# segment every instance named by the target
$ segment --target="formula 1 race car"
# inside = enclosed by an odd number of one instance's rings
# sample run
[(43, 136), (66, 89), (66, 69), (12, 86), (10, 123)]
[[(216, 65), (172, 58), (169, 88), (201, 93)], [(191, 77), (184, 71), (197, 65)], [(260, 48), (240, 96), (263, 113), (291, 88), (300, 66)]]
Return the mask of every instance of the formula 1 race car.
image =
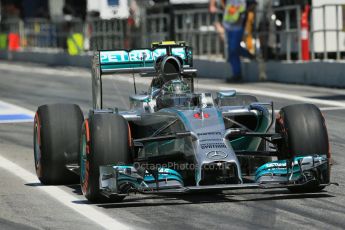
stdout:
[[(194, 81), (197, 71), (193, 67), (192, 49), (183, 42), (162, 42), (152, 44), (151, 49), (100, 51), (95, 53), (92, 62), (92, 81), (93, 107), (85, 120), (79, 106), (71, 104), (61, 104), (43, 105), (38, 108), (34, 123), (34, 156), (37, 175), (42, 184), (66, 184), (80, 182), (82, 191), (88, 200), (93, 201), (105, 200), (112, 201), (120, 201), (131, 192), (137, 192), (145, 194), (175, 194), (197, 192), (217, 192), (225, 190), (263, 188), (286, 188), (293, 192), (318, 192), (330, 184), (330, 154), (328, 136), (323, 116), (318, 108), (311, 104), (300, 104), (283, 107), (275, 118), (273, 103), (261, 103), (252, 95), (239, 94), (234, 90), (198, 93), (194, 92)], [(116, 109), (104, 109), (102, 103), (102, 74), (140, 73), (142, 77), (152, 77), (152, 81), (147, 93), (130, 95), (130, 108), (127, 112)], [(271, 131), (274, 124), (275, 132)]]

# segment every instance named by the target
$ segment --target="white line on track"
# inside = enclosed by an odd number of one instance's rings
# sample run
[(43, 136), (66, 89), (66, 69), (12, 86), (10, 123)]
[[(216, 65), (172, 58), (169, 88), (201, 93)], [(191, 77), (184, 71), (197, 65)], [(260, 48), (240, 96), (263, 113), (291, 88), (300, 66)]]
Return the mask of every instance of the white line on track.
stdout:
[[(88, 204), (75, 203), (75, 201), (81, 200), (80, 199), (55, 186), (38, 186), (37, 188), (46, 193), (59, 202), (89, 219), (102, 227), (106, 229), (114, 229), (118, 230), (123, 229), (131, 229), (130, 227), (123, 224), (96, 209)], [(39, 183), (39, 182), (36, 176), (30, 172), (19, 166), (13, 162), (5, 158), (0, 155), (0, 167), (8, 171), (16, 176), (20, 178), (26, 183)]]
[[(104, 228), (107, 229), (131, 229), (130, 227), (123, 224), (96, 209), (89, 204), (82, 204), (74, 202), (76, 201), (80, 201), (80, 197), (77, 197), (72, 195), (58, 187), (54, 186), (38, 186), (37, 188), (45, 192), (55, 199), (59, 202), (63, 204)], [(0, 154), (0, 167), (8, 171), (16, 176), (20, 178), (26, 183), (40, 183), (36, 176), (13, 162), (5, 158)], [(33, 117), (35, 113), (32, 111), (13, 104), (2, 101), (0, 101), (0, 114), (8, 112), (13, 113), (23, 113), (29, 115)], [(6, 122), (0, 121), (0, 123), (12, 123), (10, 121)], [(11, 121), (17, 124), (17, 121)], [(20, 123), (25, 121), (19, 121)], [(29, 121), (32, 122), (32, 120)]]
[[(320, 110), (321, 111), (334, 111), (341, 110), (345, 110), (345, 107), (323, 107), (319, 108)], [(279, 113), (281, 111), (279, 110), (274, 110), (275, 113)], [(268, 110), (271, 111), (273, 110)]]
[[(10, 108), (11, 111), (15, 113), (26, 113), (26, 114), (34, 116), (35, 113), (32, 111), (16, 105), (12, 104), (9, 103), (4, 101), (0, 101), (0, 108), (3, 109), (5, 107)], [(2, 114), (2, 110), (1, 109), (0, 114)]]
[(34, 112), (24, 108), (5, 102), (0, 100), (0, 123), (15, 123), (28, 122), (32, 122), (34, 117)]
[(323, 107), (319, 109), (322, 111), (332, 111), (341, 110), (345, 110), (345, 107)]
[[(283, 99), (288, 100), (300, 101), (301, 102), (318, 104), (323, 105), (333, 106), (340, 107), (345, 107), (345, 102), (341, 102), (332, 100), (328, 100), (318, 99), (306, 97), (290, 94), (276, 92), (268, 90), (267, 91), (244, 88), (240, 87), (241, 88), (236, 88), (236, 91), (242, 93), (247, 93), (257, 95), (270, 97)], [(198, 88), (206, 90), (211, 90), (209, 89), (216, 90), (228, 90), (232, 87), (217, 86), (209, 85), (208, 86), (199, 84)]]

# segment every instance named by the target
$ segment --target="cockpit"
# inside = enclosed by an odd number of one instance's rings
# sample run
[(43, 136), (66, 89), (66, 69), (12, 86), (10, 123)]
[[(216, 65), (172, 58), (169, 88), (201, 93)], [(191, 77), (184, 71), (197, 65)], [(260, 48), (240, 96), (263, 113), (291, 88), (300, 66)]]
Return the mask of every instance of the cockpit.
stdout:
[(197, 106), (199, 101), (199, 97), (191, 92), (189, 85), (182, 80), (178, 80), (174, 79), (176, 80), (171, 80), (165, 83), (162, 87), (156, 99), (156, 104), (157, 110), (159, 110), (165, 108), (173, 107), (184, 108), (182, 107), (188, 108), (192, 107)]

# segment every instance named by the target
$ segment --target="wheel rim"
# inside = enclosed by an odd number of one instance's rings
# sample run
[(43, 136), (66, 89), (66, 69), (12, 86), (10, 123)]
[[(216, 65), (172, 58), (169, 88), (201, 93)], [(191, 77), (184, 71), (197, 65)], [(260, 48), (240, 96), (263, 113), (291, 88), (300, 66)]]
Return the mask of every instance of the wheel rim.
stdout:
[(40, 129), (40, 125), (38, 116), (36, 113), (34, 123), (34, 157), (36, 173), (39, 178), (41, 178), (42, 174), (41, 159), (42, 155), (41, 154), (41, 142)]

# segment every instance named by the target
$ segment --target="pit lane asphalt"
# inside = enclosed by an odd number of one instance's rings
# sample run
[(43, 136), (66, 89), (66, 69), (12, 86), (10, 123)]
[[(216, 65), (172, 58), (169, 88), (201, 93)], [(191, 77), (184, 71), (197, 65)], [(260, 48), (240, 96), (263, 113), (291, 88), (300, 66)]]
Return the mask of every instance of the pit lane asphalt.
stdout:
[[(345, 225), (345, 180), (344, 176), (345, 154), (345, 109), (334, 108), (325, 104), (317, 105), (325, 109), (323, 113), (325, 117), (329, 133), (333, 160), (332, 181), (337, 182), (341, 185), (326, 187), (325, 192), (310, 194), (290, 194), (286, 189), (227, 191), (219, 195), (190, 195), (163, 197), (151, 195), (134, 195), (127, 197), (123, 203), (97, 204), (89, 204), (81, 194), (78, 185), (57, 187), (75, 196), (75, 203), (82, 205), (89, 205), (115, 219), (136, 229), (261, 229), (274, 228), (289, 229), (293, 228), (304, 229), (343, 229)], [(29, 64), (13, 64), (4, 62), (0, 64), (0, 100), (20, 106), (33, 111), (41, 104), (63, 102), (80, 104), (85, 116), (91, 105), (91, 79), (89, 70), (72, 68), (58, 68)], [(0, 167), (0, 229), (100, 229), (101, 227), (57, 201), (38, 189), (42, 185), (35, 183), (25, 183), (19, 178)], [(0, 124), (0, 155), (34, 174), (32, 142), (32, 123), (14, 123), (12, 124)], [(206, 88), (210, 85), (217, 87), (241, 88), (282, 93), (345, 103), (345, 90), (271, 83), (224, 84), (218, 80), (199, 79), (196, 88)], [(132, 79), (123, 77), (105, 77), (104, 82), (106, 107), (118, 107), (124, 109), (128, 107), (128, 95), (133, 93)], [(289, 99), (267, 97), (259, 95), (259, 100), (276, 102), (276, 109), (289, 104), (302, 102)], [(148, 79), (137, 79), (138, 92), (147, 88)]]

